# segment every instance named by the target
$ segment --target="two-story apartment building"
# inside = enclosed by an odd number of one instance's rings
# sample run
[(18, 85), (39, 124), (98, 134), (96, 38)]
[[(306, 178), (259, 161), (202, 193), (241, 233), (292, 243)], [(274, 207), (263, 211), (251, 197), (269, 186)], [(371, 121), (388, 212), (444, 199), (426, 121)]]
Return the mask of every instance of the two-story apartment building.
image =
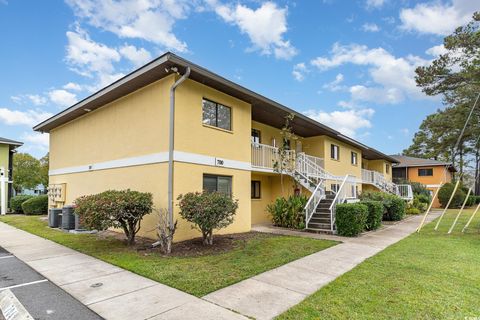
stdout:
[(0, 211), (4, 215), (9, 207), (9, 200), (13, 195), (13, 156), (15, 152), (15, 149), (23, 145), (23, 143), (9, 139), (3, 138), (0, 137), (0, 188), (3, 192), (0, 196), (1, 201), (0, 202)]
[[(451, 182), (453, 173), (457, 171), (451, 163), (428, 159), (399, 155), (390, 156), (394, 158), (399, 162), (393, 165), (393, 181), (397, 183), (401, 183), (405, 181), (417, 182), (425, 185), (427, 189), (431, 191), (432, 194), (445, 183)], [(439, 208), (440, 204), (437, 197), (433, 203), (432, 207)]]
[[(310, 217), (318, 204), (330, 192), (340, 201), (353, 197), (364, 188), (379, 188), (386, 191), (398, 192), (398, 188), (391, 181), (391, 166), (396, 160), (305, 116), (171, 53), (166, 53), (155, 60), (36, 126), (33, 130), (50, 133), (50, 184), (61, 190), (61, 196), (51, 201), (50, 206), (61, 206), (72, 203), (78, 196), (96, 193), (109, 189), (131, 189), (153, 193), (156, 208), (170, 208), (172, 218), (179, 220), (175, 241), (191, 238), (200, 235), (178, 216), (177, 195), (200, 190), (226, 192), (240, 201), (235, 221), (223, 233), (245, 232), (250, 230), (252, 224), (270, 221), (265, 207), (278, 196), (301, 192), (310, 197), (309, 207)], [(289, 145), (290, 167), (280, 176), (275, 164), (279, 161), (279, 144)], [(280, 132), (288, 114), (295, 114), (291, 127), (299, 139), (284, 141)], [(155, 214), (144, 219), (141, 235), (154, 237)]]

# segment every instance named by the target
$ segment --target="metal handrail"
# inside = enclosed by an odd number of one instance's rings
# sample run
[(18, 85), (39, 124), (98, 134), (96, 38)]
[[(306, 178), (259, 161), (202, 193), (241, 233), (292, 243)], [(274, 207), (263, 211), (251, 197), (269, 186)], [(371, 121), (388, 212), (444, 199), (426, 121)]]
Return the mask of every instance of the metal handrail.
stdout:
[(322, 181), (320, 181), (317, 185), (315, 189), (307, 202), (304, 209), (305, 213), (305, 226), (308, 227), (308, 223), (310, 222), (312, 216), (321, 200), (325, 198), (325, 190), (322, 186)]
[[(335, 217), (335, 211), (337, 203), (343, 202), (348, 197), (344, 196), (340, 199), (340, 198), (345, 192), (345, 186), (350, 177), (353, 177), (352, 181), (355, 185), (356, 182), (355, 177), (347, 174), (343, 180), (339, 188), (336, 193), (333, 201), (329, 208), (330, 212), (330, 217), (331, 229), (332, 233), (334, 231)], [(356, 189), (352, 192), (356, 193)]]

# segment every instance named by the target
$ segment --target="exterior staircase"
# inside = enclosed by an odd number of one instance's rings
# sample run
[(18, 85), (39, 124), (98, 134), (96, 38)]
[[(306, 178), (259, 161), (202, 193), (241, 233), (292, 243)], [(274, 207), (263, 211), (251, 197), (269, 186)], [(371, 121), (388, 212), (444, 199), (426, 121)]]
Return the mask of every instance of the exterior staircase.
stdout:
[(313, 232), (318, 232), (333, 233), (331, 219), (331, 213), (330, 208), (333, 202), (335, 197), (335, 193), (331, 192), (326, 192), (325, 198), (320, 201), (311, 217), (306, 229)]

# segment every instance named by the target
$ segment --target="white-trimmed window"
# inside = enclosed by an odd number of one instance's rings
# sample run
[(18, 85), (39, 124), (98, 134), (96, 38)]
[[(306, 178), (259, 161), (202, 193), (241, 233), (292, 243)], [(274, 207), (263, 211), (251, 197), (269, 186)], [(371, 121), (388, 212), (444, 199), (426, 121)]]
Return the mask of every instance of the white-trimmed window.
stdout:
[(334, 144), (331, 144), (331, 159), (338, 160), (339, 160), (339, 146)]
[(261, 134), (260, 130), (252, 128), (251, 133), (251, 139), (252, 143), (256, 144), (260, 144), (261, 142)]
[(207, 192), (216, 192), (221, 193), (232, 196), (232, 177), (230, 176), (222, 176), (218, 175), (204, 174), (203, 177), (203, 190)]
[(202, 105), (203, 115), (202, 120), (203, 124), (216, 127), (227, 130), (231, 131), (231, 108), (215, 102), (203, 98), (203, 107)]
[(356, 166), (357, 164), (358, 166), (358, 154), (355, 152), (351, 152), (351, 164)]
[(261, 199), (261, 181), (252, 180), (251, 183), (251, 199)]

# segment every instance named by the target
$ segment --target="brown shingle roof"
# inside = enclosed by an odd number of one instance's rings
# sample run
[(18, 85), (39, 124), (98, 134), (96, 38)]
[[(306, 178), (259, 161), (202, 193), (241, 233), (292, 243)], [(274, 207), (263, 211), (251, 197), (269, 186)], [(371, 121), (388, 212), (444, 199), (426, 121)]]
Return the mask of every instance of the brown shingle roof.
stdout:
[(425, 166), (446, 166), (451, 170), (456, 171), (452, 164), (447, 162), (445, 162), (429, 159), (412, 157), (408, 156), (400, 155), (390, 155), (390, 157), (394, 158), (400, 163), (392, 165), (395, 168), (416, 167)]

